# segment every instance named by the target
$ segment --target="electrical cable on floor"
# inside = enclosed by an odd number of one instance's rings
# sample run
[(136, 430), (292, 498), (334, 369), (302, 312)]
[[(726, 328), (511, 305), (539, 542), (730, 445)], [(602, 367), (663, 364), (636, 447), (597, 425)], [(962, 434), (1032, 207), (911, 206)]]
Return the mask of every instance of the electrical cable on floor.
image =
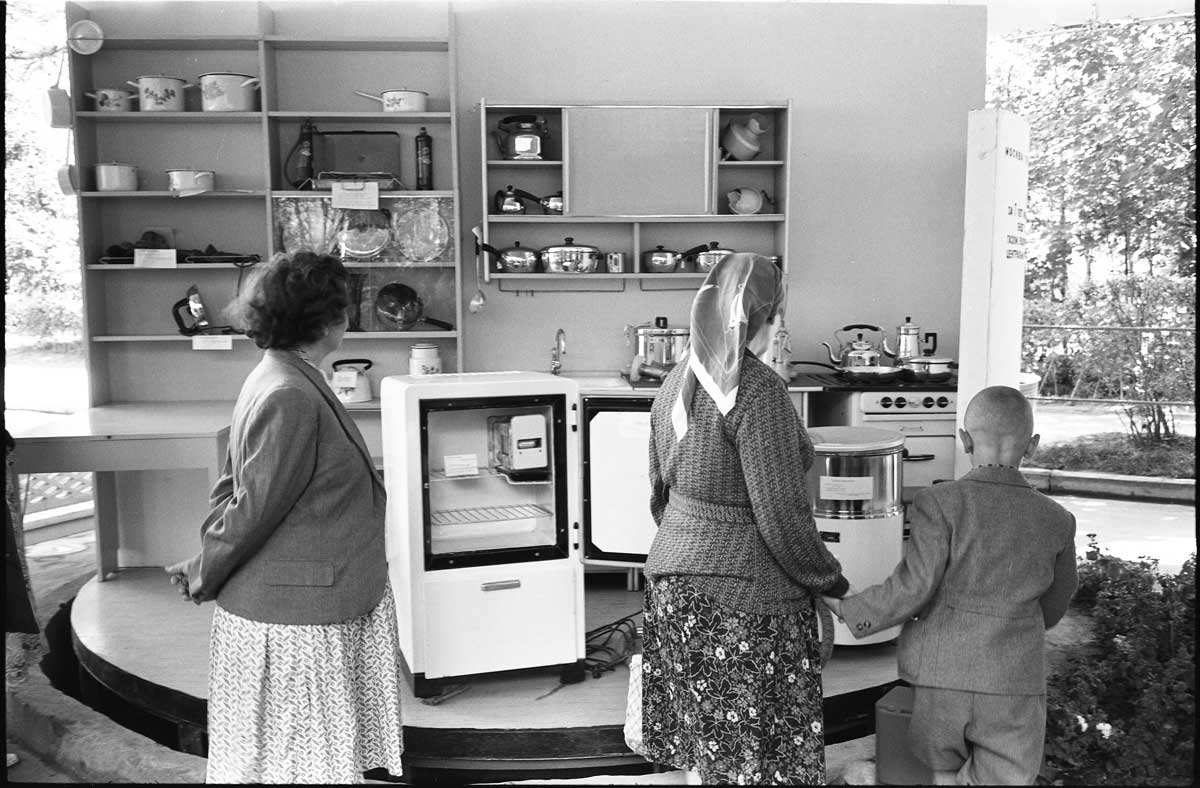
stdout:
[[(634, 653), (640, 632), (640, 627), (634, 621), (642, 613), (639, 611), (585, 633), (586, 649), (587, 656), (581, 661), (582, 671), (591, 673), (593, 678), (600, 678), (604, 673), (615, 670), (616, 666), (625, 662)], [(565, 671), (559, 683), (535, 700), (540, 700), (558, 691), (568, 684), (577, 682), (583, 678), (568, 678), (569, 671)]]

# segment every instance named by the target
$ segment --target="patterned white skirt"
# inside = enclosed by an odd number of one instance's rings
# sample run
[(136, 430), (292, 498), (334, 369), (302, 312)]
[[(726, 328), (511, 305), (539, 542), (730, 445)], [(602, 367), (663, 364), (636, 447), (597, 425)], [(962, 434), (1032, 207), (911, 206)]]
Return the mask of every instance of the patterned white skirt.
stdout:
[(289, 625), (255, 622), (216, 608), (212, 624), (208, 711), (208, 783), (362, 783), (362, 771), (380, 767), (400, 776), (403, 746), (399, 693), (400, 672), (394, 602), (389, 584), (380, 603), (369, 613), (342, 623), (323, 625)]

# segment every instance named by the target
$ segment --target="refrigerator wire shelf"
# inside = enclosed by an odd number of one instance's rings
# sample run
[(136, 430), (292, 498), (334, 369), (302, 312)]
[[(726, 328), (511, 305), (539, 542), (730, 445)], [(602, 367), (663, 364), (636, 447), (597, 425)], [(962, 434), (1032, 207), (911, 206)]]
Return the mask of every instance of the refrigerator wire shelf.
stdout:
[(545, 507), (531, 504), (516, 504), (514, 505), (488, 506), (434, 511), (430, 516), (432, 525), (443, 526), (507, 521), (552, 516), (552, 512)]

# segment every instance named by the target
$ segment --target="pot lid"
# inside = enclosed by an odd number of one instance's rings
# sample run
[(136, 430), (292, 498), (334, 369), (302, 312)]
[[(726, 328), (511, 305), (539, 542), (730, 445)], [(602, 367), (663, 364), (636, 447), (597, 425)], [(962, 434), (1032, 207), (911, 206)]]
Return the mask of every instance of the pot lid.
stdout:
[(954, 359), (947, 357), (922, 356), (912, 360), (932, 364), (946, 364), (953, 363)]
[(137, 79), (155, 79), (159, 78), (177, 80), (181, 82), (187, 81), (182, 77), (159, 74), (152, 74), (150, 75), (140, 75)]
[(177, 172), (188, 172), (201, 174), (206, 173), (212, 174), (215, 171), (192, 168), (175, 168), (164, 170), (168, 173)]
[(699, 254), (718, 254), (723, 255), (732, 254), (736, 253), (732, 250), (719, 248), (721, 244), (717, 241), (710, 241), (708, 244), (708, 248), (698, 253)]
[(874, 428), (833, 426), (809, 429), (808, 433), (816, 452), (825, 454), (848, 455), (881, 454), (893, 453), (904, 446), (904, 435), (893, 431)]
[(542, 252), (593, 252), (600, 253), (597, 247), (580, 244), (575, 244), (573, 237), (565, 237), (563, 245), (553, 245), (545, 247)]
[(233, 72), (208, 72), (210, 73), (200, 74), (199, 77), (218, 76), (227, 76), (251, 78), (256, 78), (252, 75)]
[(669, 249), (665, 249), (663, 245), (656, 245), (655, 249), (651, 250), (647, 250), (644, 254), (649, 255), (662, 254), (677, 255), (678, 252)]
[(386, 89), (381, 92), (381, 94), (386, 93), (394, 93), (399, 92), (420, 94), (428, 96), (429, 94), (427, 91), (410, 89), (406, 88), (401, 88), (399, 89)]
[(113, 161), (114, 162), (108, 162), (98, 163), (95, 165), (96, 167), (107, 166), (111, 166), (128, 167), (136, 169), (136, 165), (135, 165)]

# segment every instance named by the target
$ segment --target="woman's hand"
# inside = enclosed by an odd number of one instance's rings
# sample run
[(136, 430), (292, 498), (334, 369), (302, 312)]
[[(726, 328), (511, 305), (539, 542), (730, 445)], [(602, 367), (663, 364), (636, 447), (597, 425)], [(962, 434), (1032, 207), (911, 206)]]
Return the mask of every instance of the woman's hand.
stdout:
[(842, 603), (845, 598), (856, 595), (858, 591), (853, 585), (849, 585), (845, 594), (842, 598), (838, 598), (822, 595), (821, 598), (823, 601), (841, 621), (843, 617), (842, 610)]
[(201, 601), (193, 597), (190, 592), (187, 570), (188, 561), (183, 561), (163, 568), (170, 577), (170, 582), (178, 587), (179, 592), (184, 599), (191, 601), (195, 604), (199, 605)]

